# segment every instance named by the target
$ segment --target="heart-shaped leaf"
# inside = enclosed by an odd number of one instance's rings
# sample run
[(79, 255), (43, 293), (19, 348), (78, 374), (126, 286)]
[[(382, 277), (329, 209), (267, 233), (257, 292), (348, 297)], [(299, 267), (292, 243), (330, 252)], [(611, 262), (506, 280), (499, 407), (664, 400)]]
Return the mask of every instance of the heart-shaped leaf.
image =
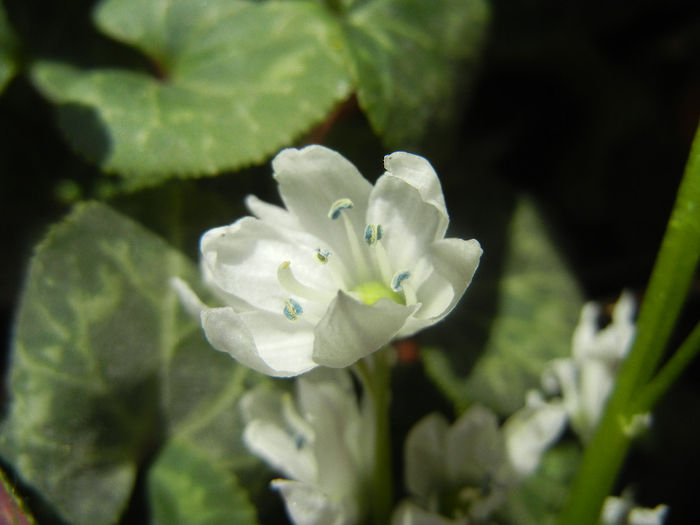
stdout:
[(172, 436), (197, 442), (222, 469), (243, 469), (256, 464), (240, 441), (240, 421), (236, 404), (247, 383), (260, 377), (235, 363), (229, 356), (212, 350), (202, 336), (199, 323), (185, 314), (168, 281), (176, 275), (195, 283), (200, 279), (194, 265), (160, 239), (102, 204), (83, 204), (50, 232), (33, 257), (15, 328), (10, 381), (11, 404), (0, 434), (0, 453), (25, 482), (37, 489), (59, 515), (71, 523), (91, 525), (116, 522), (131, 497), (137, 474)]
[(322, 6), (307, 2), (191, 1), (107, 0), (98, 5), (94, 20), (102, 31), (143, 51), (153, 62), (155, 74), (121, 69), (80, 70), (58, 62), (38, 62), (33, 68), (33, 82), (46, 97), (58, 104), (60, 125), (75, 148), (106, 171), (123, 174), (132, 187), (154, 184), (169, 176), (212, 174), (261, 161), (324, 118), (334, 104), (347, 97), (352, 88), (344, 61), (343, 40), (337, 25)]
[(488, 4), (483, 0), (376, 0), (363, 3), (347, 14), (346, 35), (356, 71), (359, 101), (376, 132), (391, 146), (405, 148), (414, 146), (430, 131), (440, 127), (455, 117), (460, 83), (472, 76), (488, 23), (489, 13)]
[(155, 524), (170, 525), (213, 525), (221, 523), (252, 525), (256, 523), (255, 510), (249, 501), (246, 492), (239, 486), (235, 477), (218, 463), (212, 460), (210, 455), (191, 443), (180, 440), (174, 440), (165, 447), (149, 472), (148, 486), (153, 515)]

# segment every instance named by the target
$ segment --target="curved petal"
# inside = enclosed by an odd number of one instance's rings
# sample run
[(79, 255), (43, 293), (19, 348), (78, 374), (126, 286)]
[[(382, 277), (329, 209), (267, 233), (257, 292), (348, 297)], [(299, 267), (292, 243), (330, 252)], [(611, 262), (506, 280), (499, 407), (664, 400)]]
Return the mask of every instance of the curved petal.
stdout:
[[(411, 185), (419, 191), (424, 201), (431, 204), (436, 207), (444, 218), (446, 228), (448, 219), (448, 215), (443, 193), (439, 179), (434, 169), (427, 159), (420, 156), (403, 152), (396, 152), (389, 155), (385, 156), (384, 163), (385, 169), (388, 174), (398, 178)], [(444, 236), (444, 231), (437, 237), (440, 238)]]
[(340, 240), (346, 237), (343, 221), (328, 219), (328, 213), (332, 204), (339, 199), (348, 198), (353, 202), (353, 209), (345, 211), (358, 237), (364, 233), (367, 204), (372, 186), (348, 160), (338, 153), (322, 146), (312, 145), (299, 150), (291, 148), (281, 151), (272, 161), (274, 176), (278, 183), (281, 196), (288, 210), (297, 217), (304, 230), (330, 244), (330, 248), (345, 260), (350, 254), (347, 243)]
[(434, 267), (439, 274), (450, 282), (454, 291), (454, 295), (452, 301), (439, 317), (443, 317), (449, 313), (460, 299), (470, 284), (478, 266), (483, 251), (478, 241), (474, 239), (468, 240), (453, 238), (437, 240), (431, 247), (431, 255)]
[(337, 496), (354, 492), (356, 484), (361, 477), (358, 471), (358, 458), (353, 457), (348, 441), (349, 437), (348, 432), (351, 423), (358, 421), (360, 417), (355, 393), (344, 389), (333, 383), (306, 381), (305, 376), (297, 380), (298, 398), (304, 419), (312, 422), (315, 435), (313, 453), (319, 468), (316, 484), (328, 492)]
[(278, 267), (285, 261), (291, 261), (295, 277), (306, 285), (319, 290), (333, 291), (336, 287), (334, 279), (328, 269), (315, 263), (315, 246), (310, 246), (300, 242), (291, 242), (283, 236), (279, 230), (261, 220), (246, 216), (231, 225), (210, 230), (203, 235), (200, 244), (203, 261), (207, 268), (210, 283), (227, 293), (235, 296), (258, 308), (274, 312), (281, 312), (283, 301), (290, 296), (290, 292), (282, 287), (277, 278)]
[(445, 443), (449, 425), (445, 417), (438, 413), (431, 413), (419, 421), (410, 431), (405, 442), (405, 486), (411, 494), (424, 500), (428, 500), (440, 491), (445, 481), (445, 458), (444, 453)]
[(400, 305), (386, 298), (381, 299), (372, 305), (368, 305), (350, 296), (343, 291), (339, 291), (336, 297), (331, 303), (326, 314), (316, 326), (313, 359), (317, 364), (336, 368), (348, 366), (385, 345), (395, 336), (406, 320), (416, 309), (418, 305), (406, 306)]
[(468, 287), (479, 264), (482, 250), (478, 242), (474, 239), (466, 241), (461, 239), (449, 238), (435, 241), (430, 248), (429, 256), (416, 267), (423, 267), (416, 273), (420, 274), (427, 273), (427, 277), (418, 276), (419, 285), (416, 294), (418, 303), (422, 305), (413, 318), (409, 319), (398, 333), (398, 337), (407, 337), (421, 329), (436, 323), (450, 313), (460, 299)]
[(274, 488), (280, 491), (284, 499), (288, 514), (295, 525), (350, 525), (357, 522), (357, 511), (333, 499), (317, 487), (306, 483), (279, 479), (271, 483)]
[(448, 431), (445, 443), (446, 467), (448, 475), (454, 484), (473, 484), (485, 479), (492, 479), (500, 472), (505, 461), (505, 446), (499, 430), (497, 417), (492, 411), (480, 405), (474, 405), (453, 424)]
[(284, 208), (263, 201), (254, 195), (248, 195), (245, 199), (245, 205), (254, 216), (266, 222), (279, 228), (291, 228), (301, 230), (299, 223), (297, 218)]
[(511, 464), (519, 476), (524, 478), (536, 471), (539, 466), (542, 454), (558, 439), (565, 427), (567, 420), (567, 412), (561, 403), (546, 403), (538, 392), (533, 390), (528, 392), (526, 406), (511, 415), (502, 427), (509, 459)]
[(399, 178), (390, 176), (383, 176), (378, 179), (370, 195), (367, 216), (367, 224), (381, 224), (383, 232), (382, 242), (385, 247), (394, 271), (409, 269), (426, 253), (432, 242), (443, 237), (447, 223), (447, 219), (434, 204), (425, 201), (418, 189)]
[(273, 421), (253, 420), (244, 427), (243, 440), (250, 451), (257, 456), (262, 459), (276, 471), (296, 480), (311, 483), (315, 481), (317, 474), (313, 454), (311, 448), (299, 448), (294, 437)]
[(283, 377), (296, 376), (313, 368), (317, 365), (311, 360), (313, 345), (313, 327), (301, 319), (293, 322), (286, 319), (283, 315), (260, 311), (245, 312), (238, 314), (230, 307), (205, 310), (200, 317), (207, 338), (214, 348), (228, 353), (242, 364), (267, 375)]
[(206, 310), (207, 307), (189, 285), (186, 281), (178, 277), (171, 277), (169, 284), (178, 296), (180, 302), (188, 313), (190, 315), (195, 318), (200, 317), (202, 311)]

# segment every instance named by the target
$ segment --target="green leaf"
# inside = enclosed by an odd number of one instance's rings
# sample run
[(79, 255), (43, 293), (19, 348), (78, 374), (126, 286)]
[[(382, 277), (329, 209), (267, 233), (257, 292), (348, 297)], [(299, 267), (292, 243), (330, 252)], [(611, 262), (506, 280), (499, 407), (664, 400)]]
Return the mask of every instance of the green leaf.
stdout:
[(11, 404), (0, 433), (0, 453), (25, 481), (39, 491), (61, 517), (73, 524), (115, 523), (131, 497), (138, 470), (148, 464), (162, 442), (175, 434), (199, 443), (226, 468), (247, 468), (255, 461), (245, 453), (240, 438), (240, 419), (235, 405), (247, 382), (257, 377), (224, 354), (212, 350), (202, 336), (199, 324), (184, 313), (168, 282), (176, 274), (193, 283), (199, 280), (195, 266), (156, 236), (102, 204), (83, 204), (50, 232), (33, 257), (15, 326), (10, 381)]
[(255, 510), (234, 476), (211, 458), (205, 451), (187, 442), (181, 441), (173, 441), (167, 445), (158, 457), (149, 473), (148, 480), (148, 489), (155, 523), (166, 525), (214, 525), (224, 523), (233, 523), (243, 525), (256, 523)]
[(392, 147), (412, 147), (436, 126), (441, 126), (454, 117), (458, 95), (464, 96), (458, 85), (459, 73), (472, 76), (488, 23), (489, 11), (486, 0), (376, 0), (363, 3), (348, 13), (346, 23), (346, 37), (354, 62), (359, 102), (376, 132)]
[[(497, 281), (482, 283), (481, 296), (496, 295), (496, 306), (483, 347), (478, 347), (472, 342), (450, 354), (435, 349), (422, 351), (427, 373), (460, 410), (476, 400), (503, 414), (509, 414), (521, 407), (527, 390), (538, 386), (540, 375), (546, 362), (554, 358), (569, 355), (571, 338), (582, 303), (582, 294), (574, 277), (553, 245), (533, 203), (522, 197), (515, 206), (508, 231), (502, 271)], [(462, 330), (467, 336), (484, 330), (483, 313), (478, 302), (468, 301), (469, 309)], [(454, 362), (462, 356), (478, 355), (481, 351), (481, 356), (465, 378), (455, 373)], [(481, 268), (475, 277), (473, 286), (479, 286)], [(490, 247), (484, 245), (487, 254)], [(478, 342), (480, 338), (469, 338)]]
[(139, 49), (151, 59), (156, 74), (122, 69), (79, 70), (61, 62), (38, 62), (32, 69), (34, 83), (43, 94), (58, 105), (59, 123), (74, 148), (109, 172), (120, 172), (132, 187), (154, 184), (172, 175), (187, 176), (219, 173), (263, 160), (324, 118), (334, 104), (350, 95), (351, 84), (344, 62), (342, 34), (323, 7), (307, 2), (258, 2), (219, 0), (196, 2), (189, 0), (107, 0), (100, 3), (94, 17), (100, 30)]
[(16, 72), (15, 52), (16, 44), (16, 38), (9, 24), (3, 4), (0, 2), (0, 94)]

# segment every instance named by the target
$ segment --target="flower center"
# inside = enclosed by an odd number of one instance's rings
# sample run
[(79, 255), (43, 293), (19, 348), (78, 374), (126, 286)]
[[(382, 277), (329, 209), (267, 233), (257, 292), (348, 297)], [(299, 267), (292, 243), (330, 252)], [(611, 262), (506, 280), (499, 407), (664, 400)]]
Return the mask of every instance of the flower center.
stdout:
[(399, 304), (405, 305), (404, 297), (399, 293), (391, 289), (380, 281), (370, 281), (362, 283), (351, 290), (354, 293), (364, 302), (370, 306), (382, 298), (388, 298)]
[[(320, 290), (306, 285), (298, 281), (292, 272), (289, 261), (283, 261), (278, 268), (277, 275), (278, 281), (286, 291), (299, 298), (318, 303), (330, 302), (338, 289), (346, 290), (368, 305), (372, 305), (382, 298), (388, 298), (400, 305), (412, 304), (416, 303), (416, 293), (410, 282), (411, 273), (405, 269), (396, 272), (392, 270), (389, 258), (382, 242), (384, 234), (381, 224), (369, 224), (361, 231), (357, 231), (347, 214), (353, 211), (353, 202), (347, 198), (342, 198), (333, 202), (328, 213), (328, 219), (342, 222), (349, 253), (349, 260), (336, 260), (330, 250), (318, 247), (313, 254), (316, 262), (331, 272), (337, 288)], [(288, 320), (293, 321), (306, 312), (294, 298), (290, 297), (284, 300), (283, 313)]]

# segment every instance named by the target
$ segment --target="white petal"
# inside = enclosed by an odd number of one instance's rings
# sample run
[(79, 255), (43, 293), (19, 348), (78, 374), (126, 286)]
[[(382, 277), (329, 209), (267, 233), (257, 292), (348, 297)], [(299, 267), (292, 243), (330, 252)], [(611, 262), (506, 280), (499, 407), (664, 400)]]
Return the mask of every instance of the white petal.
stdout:
[(331, 498), (318, 487), (309, 484), (285, 480), (274, 480), (271, 485), (280, 491), (285, 501), (288, 514), (295, 525), (351, 525), (357, 522), (357, 512), (349, 505), (345, 505)]
[(345, 211), (353, 226), (354, 230), (360, 239), (364, 232), (367, 203), (372, 186), (347, 159), (338, 153), (322, 146), (313, 145), (299, 150), (290, 148), (282, 151), (272, 161), (275, 180), (279, 182), (279, 191), (288, 210), (297, 217), (304, 230), (321, 239), (330, 245), (321, 247), (331, 249), (345, 261), (350, 257), (350, 251), (347, 245), (344, 225), (342, 220), (332, 220), (328, 218), (328, 212), (334, 202), (345, 197), (352, 201), (353, 208)]
[(465, 518), (452, 520), (437, 514), (428, 511), (409, 501), (405, 500), (398, 505), (392, 516), (391, 525), (469, 525), (469, 519)]
[(553, 395), (560, 394), (563, 399), (568, 412), (571, 414), (575, 413), (580, 405), (578, 381), (578, 366), (574, 360), (569, 358), (557, 358), (547, 363), (547, 365), (542, 375), (542, 383), (546, 392)]
[(612, 390), (614, 382), (614, 374), (607, 363), (598, 359), (587, 359), (579, 363), (579, 386), (580, 404), (577, 425), (577, 429), (584, 441), (588, 440), (600, 420), (608, 398)]
[(435, 205), (424, 201), (418, 189), (397, 177), (383, 176), (378, 179), (370, 195), (366, 223), (371, 224), (381, 224), (383, 232), (382, 242), (385, 248), (392, 266), (396, 270), (411, 269), (415, 264), (428, 250), (432, 242), (443, 237), (446, 226), (446, 218)]
[[(417, 189), (420, 193), (424, 201), (433, 204), (447, 220), (447, 212), (444, 198), (441, 186), (437, 175), (431, 164), (423, 157), (403, 152), (396, 152), (389, 155), (385, 156), (384, 163), (385, 169), (389, 174), (406, 182)], [(444, 236), (444, 230), (443, 233), (440, 237)]]
[(243, 364), (260, 372), (268, 375), (285, 377), (299, 375), (317, 366), (311, 359), (313, 344), (313, 327), (299, 318), (297, 321), (289, 321), (283, 315), (260, 311), (243, 312), (239, 314), (229, 307), (205, 310), (202, 314), (202, 325), (208, 340), (216, 349), (226, 352)]
[(410, 431), (405, 441), (405, 485), (410, 493), (424, 500), (430, 500), (432, 495), (438, 492), (445, 482), (445, 443), (449, 424), (443, 415), (436, 413), (432, 413), (421, 419)]
[(355, 493), (359, 478), (357, 459), (351, 453), (348, 441), (349, 437), (348, 432), (350, 423), (359, 420), (358, 404), (354, 391), (344, 389), (333, 383), (307, 381), (304, 376), (297, 381), (298, 397), (303, 417), (308, 421), (312, 422), (315, 436), (313, 450), (316, 463), (320, 466), (316, 484), (335, 496)]
[[(260, 220), (250, 217), (246, 217), (229, 226), (213, 229), (205, 233), (201, 240), (201, 249), (203, 261), (209, 273), (209, 281), (221, 290), (235, 296), (253, 306), (273, 312), (282, 312), (284, 301), (291, 294), (281, 286), (277, 278), (278, 267), (285, 261), (291, 261), (294, 274), (304, 284), (320, 290), (335, 290), (335, 284), (332, 276), (327, 269), (315, 263), (315, 246), (289, 240), (284, 238), (280, 231)], [(301, 299), (295, 297), (305, 307)], [(325, 310), (324, 304), (321, 313)]]
[(636, 308), (636, 302), (631, 292), (625, 291), (621, 295), (615, 305), (612, 315), (612, 322), (598, 334), (599, 355), (615, 363), (623, 359), (630, 350), (636, 334), (636, 326), (634, 320), (634, 315)]
[(420, 285), (417, 291), (417, 301), (422, 304), (422, 308), (416, 313), (417, 320), (410, 320), (400, 332), (401, 338), (410, 335), (419, 329), (435, 323), (443, 318), (453, 309), (468, 287), (478, 266), (482, 251), (478, 241), (472, 239), (468, 241), (454, 238), (449, 238), (435, 241), (430, 248), (430, 260), (434, 271)]
[(572, 339), (572, 356), (577, 359), (583, 359), (589, 357), (593, 353), (595, 353), (596, 339), (598, 331), (598, 318), (600, 314), (600, 308), (595, 302), (588, 302), (583, 305), (580, 315), (579, 321), (574, 331)]
[(630, 502), (626, 499), (613, 496), (609, 496), (605, 499), (601, 513), (601, 525), (620, 525), (624, 524), (626, 516), (632, 506)]
[(458, 419), (448, 431), (447, 435), (445, 453), (447, 460), (447, 472), (453, 484), (470, 484), (479, 483), (485, 479), (492, 479), (500, 474), (504, 465), (506, 456), (503, 439), (499, 431), (496, 415), (488, 409), (479, 405), (474, 405)]
[(170, 279), (170, 284), (172, 288), (176, 293), (180, 301), (191, 316), (199, 318), (202, 311), (208, 308), (199, 298), (189, 285), (185, 281), (178, 277), (174, 277)]
[(558, 439), (565, 427), (567, 419), (566, 409), (560, 403), (546, 403), (536, 391), (529, 391), (527, 397), (527, 404), (508, 418), (502, 428), (510, 461), (519, 476), (523, 478), (529, 476), (538, 468), (542, 454)]
[(282, 418), (282, 397), (279, 391), (275, 390), (267, 383), (262, 383), (243, 394), (239, 402), (239, 408), (245, 422), (248, 423), (257, 419), (273, 422), (279, 422)]
[(244, 442), (251, 452), (262, 459), (276, 471), (291, 478), (304, 482), (314, 483), (317, 475), (317, 470), (312, 451), (309, 447), (298, 448), (295, 438), (277, 424), (267, 421), (255, 420), (246, 425), (243, 435)]
[(667, 505), (659, 505), (653, 509), (637, 507), (634, 508), (630, 511), (628, 519), (628, 525), (662, 525), (665, 519), (669, 509)]
[(253, 195), (248, 195), (245, 200), (246, 206), (254, 216), (266, 222), (279, 228), (285, 229), (290, 228), (300, 230), (298, 219), (284, 208), (265, 202)]
[(368, 305), (350, 296), (343, 291), (339, 291), (336, 297), (331, 303), (326, 314), (316, 326), (313, 359), (317, 364), (337, 368), (348, 366), (377, 350), (391, 341), (407, 319), (415, 311), (416, 306), (406, 306), (400, 305), (386, 298), (382, 298), (372, 305)]

